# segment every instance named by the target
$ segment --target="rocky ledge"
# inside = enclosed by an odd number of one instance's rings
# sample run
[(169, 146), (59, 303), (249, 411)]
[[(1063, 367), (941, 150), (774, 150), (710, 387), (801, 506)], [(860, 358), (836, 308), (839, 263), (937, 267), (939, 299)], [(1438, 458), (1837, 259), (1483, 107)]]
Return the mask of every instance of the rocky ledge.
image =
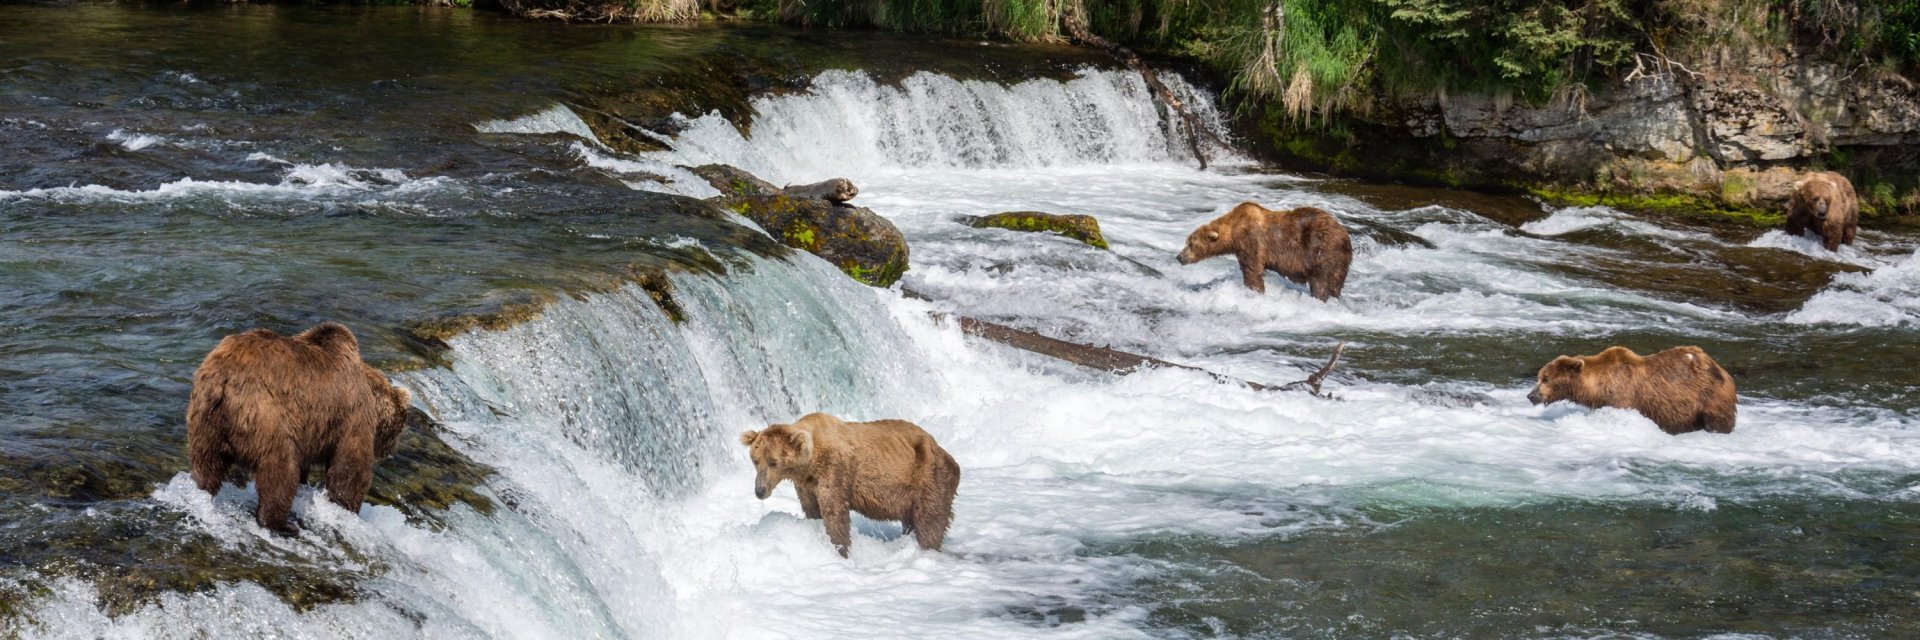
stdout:
[(1768, 224), (1779, 221), (1785, 198), (1807, 171), (1838, 170), (1853, 179), (1869, 217), (1920, 214), (1920, 90), (1911, 79), (1877, 68), (1854, 68), (1774, 51), (1749, 58), (1687, 62), (1652, 73), (1638, 73), (1600, 89), (1568, 91), (1540, 105), (1516, 104), (1511, 96), (1443, 94), (1382, 100), (1365, 114), (1311, 127), (1295, 126), (1273, 108), (1258, 116), (1259, 139), (1283, 165), (1353, 175), (1467, 187), (1517, 188), (1562, 201), (1737, 216)]

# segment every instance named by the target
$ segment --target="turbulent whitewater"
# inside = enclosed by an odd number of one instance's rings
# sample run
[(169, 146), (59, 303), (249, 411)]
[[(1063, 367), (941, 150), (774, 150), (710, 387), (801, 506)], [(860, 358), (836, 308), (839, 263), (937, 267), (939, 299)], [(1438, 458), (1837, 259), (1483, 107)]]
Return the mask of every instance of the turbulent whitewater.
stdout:
[[(164, 517), (229, 552), (354, 575), (354, 597), (302, 606), (257, 581), (235, 580), (112, 609), (113, 583), (31, 571), (0, 577), (0, 589), (35, 580), (18, 627), (29, 637), (181, 636), (616, 638), (909, 637), (1696, 637), (1900, 636), (1917, 572), (1899, 559), (1920, 514), (1920, 408), (1911, 397), (1920, 326), (1913, 238), (1880, 232), (1835, 261), (1778, 234), (1742, 236), (1614, 211), (1386, 188), (1273, 172), (1233, 149), (1213, 148), (1215, 169), (1198, 171), (1176, 119), (1127, 71), (1087, 68), (1065, 78), (991, 82), (923, 71), (888, 80), (860, 71), (823, 71), (802, 91), (753, 97), (751, 121), (682, 113), (664, 151), (626, 155), (599, 143), (576, 111), (556, 102), (473, 118), (448, 136), (500, 166), (459, 174), (438, 150), (391, 165), (315, 143), (233, 142), (205, 129), (64, 124), (120, 154), (228, 154), (225, 173), (110, 184), (5, 186), (0, 201), (37, 241), (17, 243), (8, 273), (114, 274), (95, 283), (20, 288), (45, 304), (132, 309), (87, 339), (125, 360), (148, 347), (111, 337), (144, 307), (207, 324), (297, 323), (329, 286), (355, 292), (366, 324), (394, 323), (384, 305), (473, 307), (519, 277), (562, 292), (525, 323), (456, 334), (434, 360), (398, 373), (454, 449), (494, 471), (481, 488), (493, 510), (457, 503), (431, 519), (386, 505), (346, 513), (305, 488), (295, 508), (309, 535), (280, 540), (253, 526), (251, 487), (204, 496), (181, 471), (132, 501), (138, 517)], [(841, 559), (786, 486), (759, 502), (738, 433), (815, 410), (855, 419), (906, 418), (929, 430), (966, 470), (944, 553), (921, 552), (894, 524), (856, 519), (851, 558)], [(752, 228), (631, 212), (678, 205), (640, 191), (713, 195), (681, 165), (731, 163), (779, 184), (852, 178), (865, 205), (896, 222), (913, 248), (905, 284), (932, 301), (862, 286), (805, 252), (780, 257)], [(1742, 384), (1737, 433), (1667, 436), (1635, 412), (1527, 404), (1532, 371), (1558, 353), (1592, 353), (1611, 343), (1646, 351), (1697, 343), (1729, 367)], [(1245, 290), (1231, 261), (1174, 262), (1190, 229), (1241, 201), (1328, 208), (1356, 230), (1356, 257), (1345, 298), (1323, 304), (1274, 279), (1265, 297)], [(936, 315), (959, 313), (1274, 384), (1300, 379), (1340, 340), (1351, 345), (1329, 400), (1232, 386), (1190, 370), (1097, 373), (967, 338)], [(1016, 209), (1096, 215), (1113, 251), (1054, 236), (967, 227), (958, 218)], [(573, 277), (605, 252), (620, 262), (707, 256), (671, 263), (671, 310), (638, 287)], [(192, 283), (234, 277), (232, 292), (290, 300), (236, 321)], [(1221, 139), (1232, 135), (1209, 92), (1171, 73), (1167, 80)], [(113, 373), (104, 381), (161, 399), (97, 412), (168, 416), (179, 382), (148, 391)], [(81, 258), (57, 245), (55, 218), (106, 243)], [(185, 284), (138, 295), (120, 282), (171, 268)], [(217, 270), (168, 262), (151, 236), (218, 261)], [(150, 369), (190, 369), (194, 343), (178, 339)], [(52, 338), (29, 355), (55, 369), (75, 350)], [(313, 234), (380, 258), (305, 251)], [(190, 92), (224, 77), (196, 71)], [(88, 215), (112, 207), (135, 223)]]

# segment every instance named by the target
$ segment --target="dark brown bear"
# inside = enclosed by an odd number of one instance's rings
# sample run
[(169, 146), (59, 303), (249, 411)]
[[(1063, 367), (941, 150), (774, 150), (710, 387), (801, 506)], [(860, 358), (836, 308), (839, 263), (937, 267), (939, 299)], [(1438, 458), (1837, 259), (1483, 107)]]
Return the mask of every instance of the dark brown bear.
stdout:
[(1788, 201), (1787, 230), (1788, 235), (1797, 236), (1810, 229), (1822, 238), (1824, 248), (1835, 252), (1841, 244), (1854, 244), (1858, 223), (1858, 198), (1851, 183), (1842, 175), (1832, 172), (1819, 172), (1812, 174), (1799, 185)]
[(757, 473), (754, 493), (764, 501), (783, 480), (792, 480), (807, 519), (824, 519), (829, 540), (844, 558), (851, 542), (850, 511), (857, 511), (870, 519), (900, 521), (922, 548), (938, 551), (952, 519), (952, 505), (960, 478), (960, 467), (924, 429), (899, 419), (850, 424), (828, 414), (814, 412), (791, 424), (774, 424), (764, 430), (743, 432), (741, 442), (749, 447)]
[(1643, 357), (1626, 348), (1615, 346), (1592, 356), (1560, 356), (1539, 370), (1536, 389), (1527, 396), (1535, 405), (1567, 400), (1592, 408), (1610, 407), (1632, 409), (1642, 413), (1670, 435), (1703, 430), (1716, 433), (1731, 433), (1735, 426), (1737, 397), (1733, 378), (1698, 347), (1684, 346)]
[(1245, 202), (1193, 232), (1178, 257), (1180, 264), (1191, 264), (1200, 260), (1231, 253), (1237, 256), (1245, 285), (1257, 292), (1265, 293), (1264, 272), (1271, 270), (1298, 284), (1308, 285), (1312, 297), (1323, 301), (1341, 294), (1352, 257), (1352, 247), (1348, 230), (1331, 214), (1315, 207), (1303, 207), (1285, 211), (1271, 211), (1253, 202)]
[(252, 471), (260, 498), (255, 520), (263, 527), (288, 536), (299, 532), (287, 518), (306, 467), (318, 465), (326, 468), (326, 485), (331, 501), (350, 511), (357, 511), (371, 483), (374, 460), (390, 455), (404, 426), (410, 393), (389, 383), (385, 376), (362, 361), (355, 337), (346, 326), (328, 321), (290, 338), (261, 328), (226, 337), (209, 353), (195, 372), (187, 419), (188, 446), (193, 478), (200, 489), (216, 494), (234, 464)]

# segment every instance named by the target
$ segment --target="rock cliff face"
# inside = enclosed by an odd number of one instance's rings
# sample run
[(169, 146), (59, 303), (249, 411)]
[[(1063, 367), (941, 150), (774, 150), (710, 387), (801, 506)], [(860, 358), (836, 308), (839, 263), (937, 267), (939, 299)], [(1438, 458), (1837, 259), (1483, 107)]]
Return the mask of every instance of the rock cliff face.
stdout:
[(1520, 105), (1502, 96), (1444, 95), (1392, 101), (1338, 127), (1315, 132), (1283, 124), (1272, 112), (1264, 116), (1261, 135), (1281, 159), (1340, 172), (1415, 179), (1464, 186), (1516, 187), (1572, 197), (1640, 199), (1690, 208), (1737, 210), (1770, 218), (1804, 172), (1822, 167), (1847, 173), (1860, 188), (1863, 203), (1873, 214), (1920, 213), (1920, 89), (1908, 78), (1875, 68), (1859, 68), (1781, 55), (1726, 63), (1664, 66), (1659, 73), (1640, 73), (1597, 92), (1572, 91), (1542, 105)]

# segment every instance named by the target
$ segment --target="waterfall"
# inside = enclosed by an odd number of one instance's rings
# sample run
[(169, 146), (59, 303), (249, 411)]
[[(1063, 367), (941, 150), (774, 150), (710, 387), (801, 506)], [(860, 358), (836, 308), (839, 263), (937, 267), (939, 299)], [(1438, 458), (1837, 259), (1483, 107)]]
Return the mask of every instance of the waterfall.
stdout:
[[(689, 119), (668, 155), (681, 164), (734, 163), (773, 182), (814, 180), (823, 166), (848, 176), (898, 169), (1010, 169), (1094, 165), (1188, 163), (1192, 161), (1179, 116), (1160, 106), (1138, 75), (1129, 71), (1085, 69), (1066, 82), (1038, 79), (1007, 85), (922, 72), (893, 83), (882, 83), (864, 72), (832, 71), (817, 75), (807, 93), (754, 98), (755, 115), (748, 137), (715, 113)], [(1170, 73), (1164, 78), (1206, 128), (1225, 138), (1225, 119), (1210, 96)], [(1229, 150), (1216, 148), (1209, 152), (1229, 162), (1242, 160)]]

